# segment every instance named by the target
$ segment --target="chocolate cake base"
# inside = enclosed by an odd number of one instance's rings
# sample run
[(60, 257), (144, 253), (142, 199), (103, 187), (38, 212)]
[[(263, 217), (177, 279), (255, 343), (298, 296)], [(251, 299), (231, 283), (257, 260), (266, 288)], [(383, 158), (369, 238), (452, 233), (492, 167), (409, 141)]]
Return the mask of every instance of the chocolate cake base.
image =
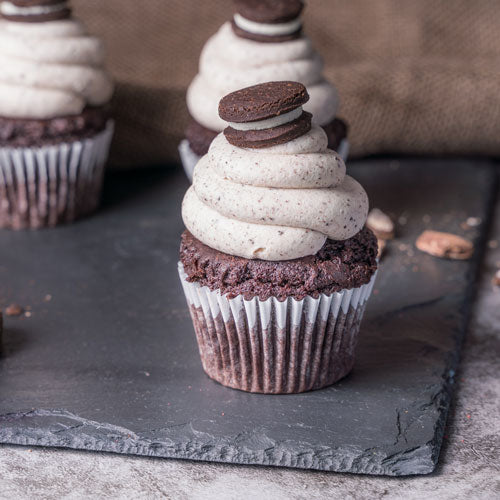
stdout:
[(185, 136), (193, 152), (200, 156), (205, 155), (208, 151), (211, 143), (219, 133), (207, 128), (198, 123), (196, 120), (192, 119), (185, 131)]
[(0, 147), (20, 148), (29, 147), (40, 147), (64, 143), (69, 143), (92, 137), (104, 130), (110, 117), (109, 106), (101, 107), (87, 107), (78, 115), (61, 117), (43, 120), (0, 117)]
[(182, 234), (181, 241), (180, 258), (189, 282), (195, 282), (212, 290), (220, 290), (221, 294), (226, 294), (230, 297), (241, 295), (248, 300), (258, 296), (263, 301), (273, 296), (281, 301), (289, 297), (300, 300), (307, 296), (317, 297), (321, 294), (329, 294), (346, 289), (356, 288), (369, 282), (377, 267), (377, 241), (372, 231), (365, 227), (356, 236), (344, 241), (327, 240), (322, 249), (315, 255), (293, 260), (277, 262), (260, 260), (251, 260), (222, 253), (205, 245), (187, 231)]
[(335, 118), (332, 122), (322, 127), (327, 135), (328, 139), (328, 148), (337, 151), (339, 147), (342, 140), (347, 138), (348, 126), (346, 122), (339, 118)]

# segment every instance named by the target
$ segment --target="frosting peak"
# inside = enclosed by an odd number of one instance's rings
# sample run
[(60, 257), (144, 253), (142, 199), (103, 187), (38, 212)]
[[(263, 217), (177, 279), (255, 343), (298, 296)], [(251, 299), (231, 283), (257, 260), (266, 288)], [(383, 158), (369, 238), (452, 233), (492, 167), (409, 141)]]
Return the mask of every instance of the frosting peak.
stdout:
[(365, 191), (355, 180), (345, 174), (345, 164), (335, 151), (327, 149), (327, 136), (320, 127), (313, 126), (309, 132), (289, 142), (262, 149), (248, 150), (231, 145), (222, 133), (213, 141), (208, 154), (201, 159), (195, 169), (192, 187), (188, 190), (183, 203), (183, 218), (186, 226), (193, 235), (207, 245), (222, 252), (251, 259), (276, 260), (288, 260), (316, 254), (324, 244), (327, 238), (334, 240), (344, 240), (353, 236), (361, 230), (366, 220), (368, 209), (368, 200)]

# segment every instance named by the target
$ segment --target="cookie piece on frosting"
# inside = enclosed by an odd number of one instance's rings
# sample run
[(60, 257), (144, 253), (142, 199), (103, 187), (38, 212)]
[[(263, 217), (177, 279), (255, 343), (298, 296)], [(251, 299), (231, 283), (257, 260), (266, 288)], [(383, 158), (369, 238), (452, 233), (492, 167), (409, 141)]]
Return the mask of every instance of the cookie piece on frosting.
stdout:
[(71, 16), (71, 10), (68, 1), (64, 0), (5, 0), (0, 3), (0, 13), (2, 17), (10, 21), (19, 22), (45, 22), (66, 19)]
[(298, 82), (286, 81), (281, 81), (277, 82), (268, 82), (244, 88), (231, 93), (222, 98), (219, 103), (219, 114), (222, 119), (228, 122), (244, 123), (247, 122), (254, 122), (267, 119), (290, 112), (306, 103), (309, 99), (308, 93), (304, 85)]
[(260, 42), (281, 42), (291, 40), (300, 37), (302, 29), (302, 23), (300, 16), (304, 6), (304, 2), (300, 0), (234, 0), (235, 13), (232, 22), (232, 27), (237, 36)]
[(306, 89), (302, 84), (295, 82), (268, 82), (243, 89), (227, 95), (219, 103), (219, 116), (230, 124), (224, 131), (225, 138), (235, 146), (246, 148), (263, 148), (285, 143), (305, 134), (311, 129), (311, 123), (312, 115), (301, 108), (308, 101), (309, 97)]

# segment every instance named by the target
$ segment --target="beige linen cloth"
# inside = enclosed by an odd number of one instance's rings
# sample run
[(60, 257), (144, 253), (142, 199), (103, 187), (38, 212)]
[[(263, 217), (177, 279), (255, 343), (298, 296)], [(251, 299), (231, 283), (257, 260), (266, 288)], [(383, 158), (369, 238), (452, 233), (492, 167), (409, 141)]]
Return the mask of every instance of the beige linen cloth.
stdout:
[[(350, 135), (353, 156), (382, 153), (425, 154), (465, 154), (500, 155), (500, 1), (491, 0), (309, 0), (305, 13), (305, 29), (325, 59), (325, 74), (338, 88), (341, 98), (341, 115), (351, 124)], [(118, 83), (114, 103), (117, 131), (112, 154), (112, 164), (119, 166), (162, 164), (177, 160), (177, 147), (188, 119), (184, 98), (187, 85), (196, 73), (199, 54), (204, 43), (231, 14), (232, 0), (73, 0), (76, 14), (82, 18), (93, 32), (103, 37), (107, 43), (109, 64)]]

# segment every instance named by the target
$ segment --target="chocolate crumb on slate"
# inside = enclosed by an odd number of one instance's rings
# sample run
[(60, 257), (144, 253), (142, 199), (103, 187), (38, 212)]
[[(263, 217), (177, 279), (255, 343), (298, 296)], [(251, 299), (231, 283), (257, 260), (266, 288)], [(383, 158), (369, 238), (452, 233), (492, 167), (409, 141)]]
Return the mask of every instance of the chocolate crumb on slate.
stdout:
[(5, 308), (5, 314), (8, 316), (19, 316), (23, 314), (24, 310), (21, 305), (15, 304), (11, 304)]
[(367, 219), (366, 224), (375, 234), (379, 239), (387, 240), (394, 238), (394, 224), (390, 217), (379, 209), (377, 208), (373, 208), (368, 215)]
[(437, 257), (444, 258), (462, 260), (468, 259), (473, 255), (474, 249), (472, 242), (466, 239), (454, 234), (436, 231), (426, 230), (419, 237), (416, 242), (416, 247), (421, 251)]
[(386, 247), (387, 245), (386, 240), (378, 238), (377, 239), (378, 250), (377, 257), (380, 261), (381, 260), (385, 253)]
[(500, 270), (497, 270), (492, 279), (492, 283), (495, 287), (496, 286), (500, 287)]

